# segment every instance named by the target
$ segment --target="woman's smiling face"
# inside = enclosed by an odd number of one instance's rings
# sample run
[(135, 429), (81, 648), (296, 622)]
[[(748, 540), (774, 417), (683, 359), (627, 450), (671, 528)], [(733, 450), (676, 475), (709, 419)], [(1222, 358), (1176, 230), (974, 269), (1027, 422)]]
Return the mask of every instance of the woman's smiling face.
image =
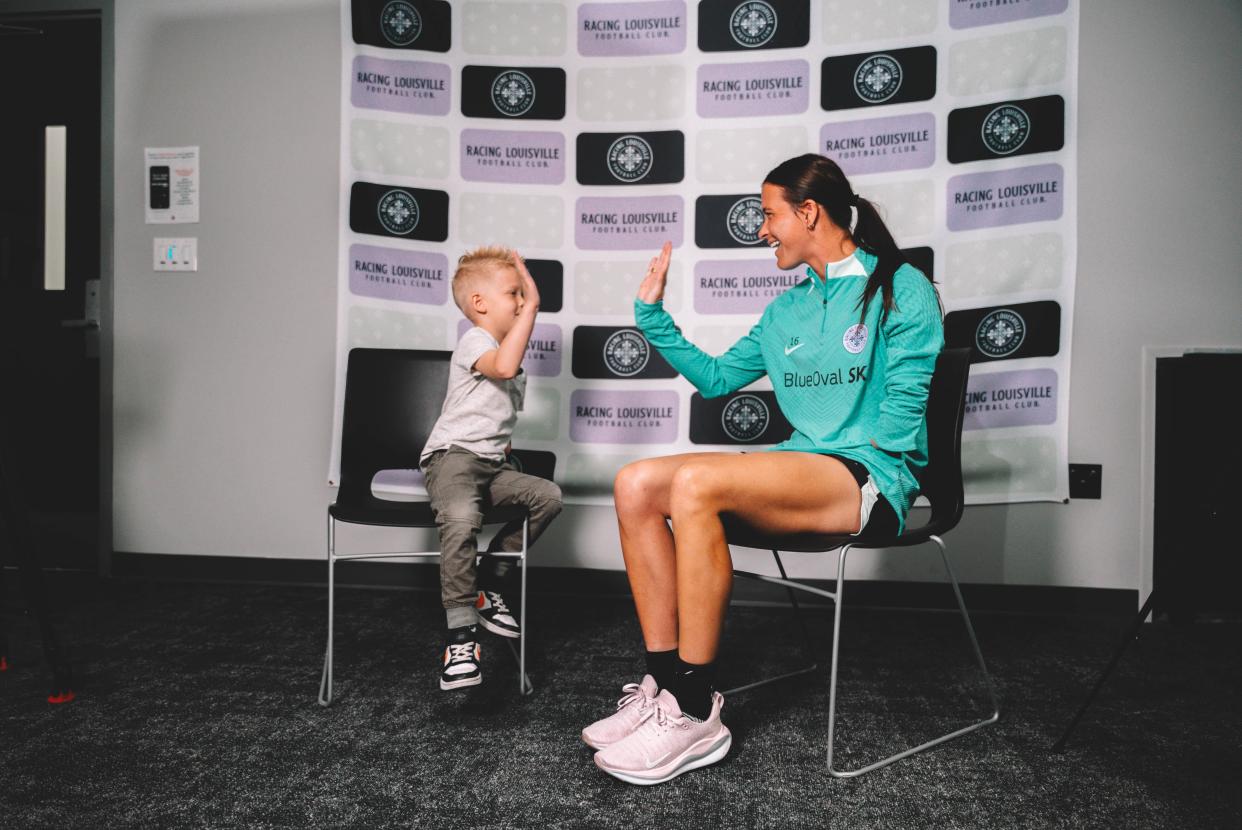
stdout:
[(759, 237), (774, 250), (778, 267), (788, 270), (806, 261), (806, 247), (813, 237), (806, 224), (806, 218), (787, 200), (784, 188), (765, 182), (762, 187), (761, 198), (764, 221), (759, 230)]

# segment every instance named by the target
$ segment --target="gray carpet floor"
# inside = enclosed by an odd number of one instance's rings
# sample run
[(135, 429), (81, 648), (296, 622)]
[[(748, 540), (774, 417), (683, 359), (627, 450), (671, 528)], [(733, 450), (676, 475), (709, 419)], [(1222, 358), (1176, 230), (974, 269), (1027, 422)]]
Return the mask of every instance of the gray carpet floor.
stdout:
[[(431, 594), (346, 588), (338, 593), (337, 701), (327, 710), (316, 704), (326, 610), (322, 588), (126, 583), (83, 589), (62, 622), (78, 664), (77, 701), (49, 707), (34, 627), (27, 618), (13, 624), (12, 667), (0, 677), (0, 824), (7, 828), (58, 827), (795, 828), (1242, 827), (1242, 706), (1242, 624), (1148, 625), (1062, 756), (1048, 752), (1125, 626), (1119, 618), (978, 614), (975, 623), (1002, 700), (1000, 723), (857, 780), (835, 781), (826, 774), (827, 672), (729, 697), (723, 716), (736, 737), (726, 760), (658, 787), (635, 788), (600, 774), (577, 735), (583, 725), (611, 711), (622, 685), (642, 674), (638, 630), (627, 600), (535, 597), (530, 615), (532, 696), (519, 697), (512, 658), (500, 640), (484, 639), (484, 685), (446, 694), (436, 686), (442, 615)], [(984, 706), (959, 617), (943, 612), (852, 610), (846, 605), (839, 736), (839, 763), (854, 766), (962, 724)], [(721, 668), (725, 687), (797, 663), (802, 646), (786, 611), (739, 606), (731, 610)], [(820, 609), (809, 613), (816, 651), (826, 666), (832, 616)]]

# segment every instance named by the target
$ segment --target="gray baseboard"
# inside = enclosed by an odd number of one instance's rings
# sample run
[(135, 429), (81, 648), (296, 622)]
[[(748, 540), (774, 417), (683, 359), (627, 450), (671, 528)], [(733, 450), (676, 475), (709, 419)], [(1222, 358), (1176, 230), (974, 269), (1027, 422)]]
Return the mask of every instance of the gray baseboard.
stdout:
[[(169, 555), (117, 552), (113, 554), (113, 579), (303, 585), (326, 585), (327, 574), (325, 561), (237, 557)], [(1045, 586), (961, 584), (965, 601), (972, 612), (1046, 613), (1130, 615), (1138, 609), (1137, 590)], [(955, 607), (952, 592), (946, 583), (869, 580), (848, 580), (845, 591), (847, 606), (943, 609)], [(555, 567), (531, 567), (527, 589), (534, 595), (626, 597), (630, 594), (624, 571)], [(338, 562), (336, 578), (340, 586), (439, 592), (438, 566), (430, 563), (363, 562)], [(732, 601), (744, 604), (786, 604), (784, 588), (737, 579)], [(827, 604), (826, 600), (799, 592), (799, 601), (808, 605)], [(809, 584), (831, 590), (832, 583), (826, 580), (806, 580)]]

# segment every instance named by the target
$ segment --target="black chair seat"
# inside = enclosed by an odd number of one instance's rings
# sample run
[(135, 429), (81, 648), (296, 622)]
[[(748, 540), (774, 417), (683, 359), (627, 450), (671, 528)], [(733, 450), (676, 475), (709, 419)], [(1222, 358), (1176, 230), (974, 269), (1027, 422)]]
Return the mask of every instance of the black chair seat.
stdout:
[(783, 535), (766, 533), (733, 516), (724, 516), (723, 523), (729, 544), (765, 550), (776, 550), (790, 552), (821, 553), (836, 549), (848, 544), (860, 547), (904, 547), (920, 545), (926, 542), (934, 535), (940, 535), (953, 526), (947, 521), (934, 519), (918, 527), (907, 527), (903, 533), (896, 537), (864, 532), (856, 536), (807, 533), (787, 534)]
[[(423, 528), (436, 527), (435, 519), (429, 503), (425, 501), (401, 501), (372, 498), (360, 503), (336, 503), (330, 506), (329, 513), (335, 520), (350, 523), (377, 526)], [(515, 520), (520, 521), (526, 517), (526, 509), (519, 507), (488, 507), (484, 511), (483, 524), (504, 523)]]

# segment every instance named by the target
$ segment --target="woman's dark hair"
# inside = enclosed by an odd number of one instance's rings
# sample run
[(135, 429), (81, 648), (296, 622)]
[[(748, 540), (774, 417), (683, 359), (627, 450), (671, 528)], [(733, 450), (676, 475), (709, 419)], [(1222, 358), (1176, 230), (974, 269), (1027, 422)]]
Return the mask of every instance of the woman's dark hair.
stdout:
[[(867, 282), (859, 302), (864, 319), (870, 302), (877, 292), (881, 293), (883, 306), (882, 320), (886, 318), (893, 305), (893, 275), (907, 261), (873, 204), (855, 193), (845, 175), (836, 162), (822, 155), (809, 153), (784, 161), (767, 174), (763, 182), (781, 187), (788, 202), (795, 207), (807, 200), (815, 201), (825, 210), (832, 222), (846, 231), (857, 246), (878, 257), (878, 264)], [(851, 232), (851, 207), (857, 207), (857, 222)]]

